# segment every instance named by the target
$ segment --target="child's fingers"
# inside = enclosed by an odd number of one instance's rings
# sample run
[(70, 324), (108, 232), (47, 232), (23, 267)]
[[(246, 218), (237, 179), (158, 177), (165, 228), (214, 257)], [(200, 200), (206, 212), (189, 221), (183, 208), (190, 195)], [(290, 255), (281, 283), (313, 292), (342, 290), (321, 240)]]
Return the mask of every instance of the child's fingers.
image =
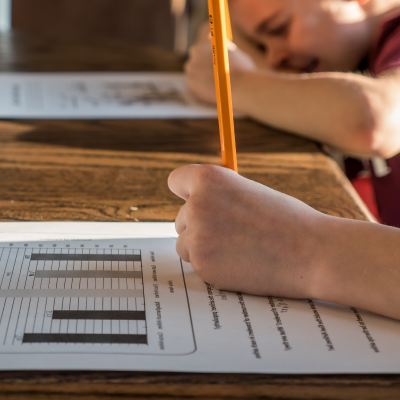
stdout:
[(196, 40), (198, 43), (206, 41), (211, 41), (211, 37), (209, 23), (207, 22), (198, 30), (197, 40)]
[(178, 168), (170, 173), (168, 180), (168, 186), (172, 192), (186, 201), (190, 196), (192, 189), (193, 176), (196, 169), (199, 168), (199, 165), (189, 165)]
[(186, 205), (184, 205), (180, 210), (176, 218), (175, 223), (175, 227), (176, 231), (180, 236), (186, 229), (186, 212), (185, 214), (186, 209)]
[(178, 238), (176, 244), (176, 249), (177, 253), (181, 259), (187, 262), (190, 262), (189, 253), (186, 243), (186, 231), (184, 231)]

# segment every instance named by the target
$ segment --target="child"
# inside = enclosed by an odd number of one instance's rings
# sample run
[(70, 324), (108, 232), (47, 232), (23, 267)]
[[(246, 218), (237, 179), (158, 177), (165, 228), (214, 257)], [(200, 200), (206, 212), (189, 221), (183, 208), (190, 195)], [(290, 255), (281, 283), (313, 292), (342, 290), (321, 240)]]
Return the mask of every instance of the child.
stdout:
[(217, 288), (253, 294), (295, 298), (313, 298), (361, 308), (400, 320), (400, 251), (400, 229), (371, 223), (328, 216), (313, 209), (296, 199), (244, 178), (229, 169), (208, 165), (189, 165), (173, 171), (169, 178), (170, 190), (187, 201), (176, 218), (176, 229), (179, 235), (176, 247), (180, 257), (191, 264), (200, 277)]
[[(245, 53), (237, 49), (230, 51), (233, 98), (235, 108), (258, 120), (327, 144), (349, 155), (372, 159), (379, 158), (387, 159), (385, 166), (377, 171), (371, 170), (380, 214), (384, 223), (400, 227), (400, 154), (400, 99), (400, 0), (230, 0), (231, 19), (241, 34), (264, 50), (266, 69), (258, 69), (252, 59)], [(206, 101), (215, 101), (214, 81), (209, 42), (202, 41), (192, 49), (190, 59), (186, 66), (188, 86), (196, 96)]]

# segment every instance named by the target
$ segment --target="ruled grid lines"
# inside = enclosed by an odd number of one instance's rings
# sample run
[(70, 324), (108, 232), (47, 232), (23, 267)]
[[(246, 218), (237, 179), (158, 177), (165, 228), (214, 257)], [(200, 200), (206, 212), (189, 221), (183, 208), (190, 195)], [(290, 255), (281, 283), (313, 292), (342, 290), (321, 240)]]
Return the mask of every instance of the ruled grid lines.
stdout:
[(35, 344), (56, 344), (60, 346), (70, 346), (77, 343), (109, 345), (123, 344), (139, 346), (147, 343), (147, 326), (145, 314), (141, 254), (141, 250), (99, 248), (93, 249), (71, 248), (15, 247), (0, 247), (0, 268), (1, 273), (0, 294), (0, 344), (14, 346), (31, 346)]

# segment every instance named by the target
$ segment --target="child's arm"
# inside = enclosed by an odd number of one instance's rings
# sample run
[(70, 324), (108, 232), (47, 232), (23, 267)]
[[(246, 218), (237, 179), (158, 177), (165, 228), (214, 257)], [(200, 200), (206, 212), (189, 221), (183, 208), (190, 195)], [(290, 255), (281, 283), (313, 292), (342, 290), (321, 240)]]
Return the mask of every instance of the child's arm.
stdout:
[(174, 193), (186, 200), (176, 220), (176, 228), (178, 233), (177, 252), (185, 261), (189, 261), (201, 278), (220, 289), (239, 291), (259, 295), (269, 295), (296, 298), (313, 298), (361, 308), (391, 317), (400, 319), (400, 230), (376, 224), (331, 217), (318, 212), (296, 199), (244, 178), (230, 170), (221, 167), (192, 165), (177, 169), (169, 176), (169, 186)]
[[(366, 157), (380, 157), (389, 158), (400, 152), (400, 70), (395, 68), (387, 72), (384, 77), (374, 78), (352, 73), (340, 73), (286, 74), (259, 70), (246, 54), (237, 49), (230, 52), (233, 98), (234, 108), (256, 119), (281, 129), (297, 133), (306, 137), (325, 143), (352, 155)], [(195, 95), (206, 101), (215, 101), (214, 85), (210, 45), (204, 42), (196, 45), (191, 52), (191, 57), (186, 67), (188, 86)]]

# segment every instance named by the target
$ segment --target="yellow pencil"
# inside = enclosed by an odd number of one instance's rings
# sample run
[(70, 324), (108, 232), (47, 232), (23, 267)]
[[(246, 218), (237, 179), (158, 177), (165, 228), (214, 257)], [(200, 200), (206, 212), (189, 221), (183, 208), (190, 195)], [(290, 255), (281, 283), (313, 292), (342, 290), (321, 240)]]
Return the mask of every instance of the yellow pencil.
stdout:
[(232, 36), (230, 24), (229, 11), (227, 7), (227, 0), (208, 0), (211, 35), (213, 58), (215, 81), (221, 145), (222, 158), (224, 166), (238, 172), (236, 151), (231, 90), (229, 64), (227, 42), (227, 36)]
[(228, 0), (225, 0), (225, 10), (226, 26), (227, 38), (231, 41), (233, 41), (233, 36), (231, 23), (229, 9)]

